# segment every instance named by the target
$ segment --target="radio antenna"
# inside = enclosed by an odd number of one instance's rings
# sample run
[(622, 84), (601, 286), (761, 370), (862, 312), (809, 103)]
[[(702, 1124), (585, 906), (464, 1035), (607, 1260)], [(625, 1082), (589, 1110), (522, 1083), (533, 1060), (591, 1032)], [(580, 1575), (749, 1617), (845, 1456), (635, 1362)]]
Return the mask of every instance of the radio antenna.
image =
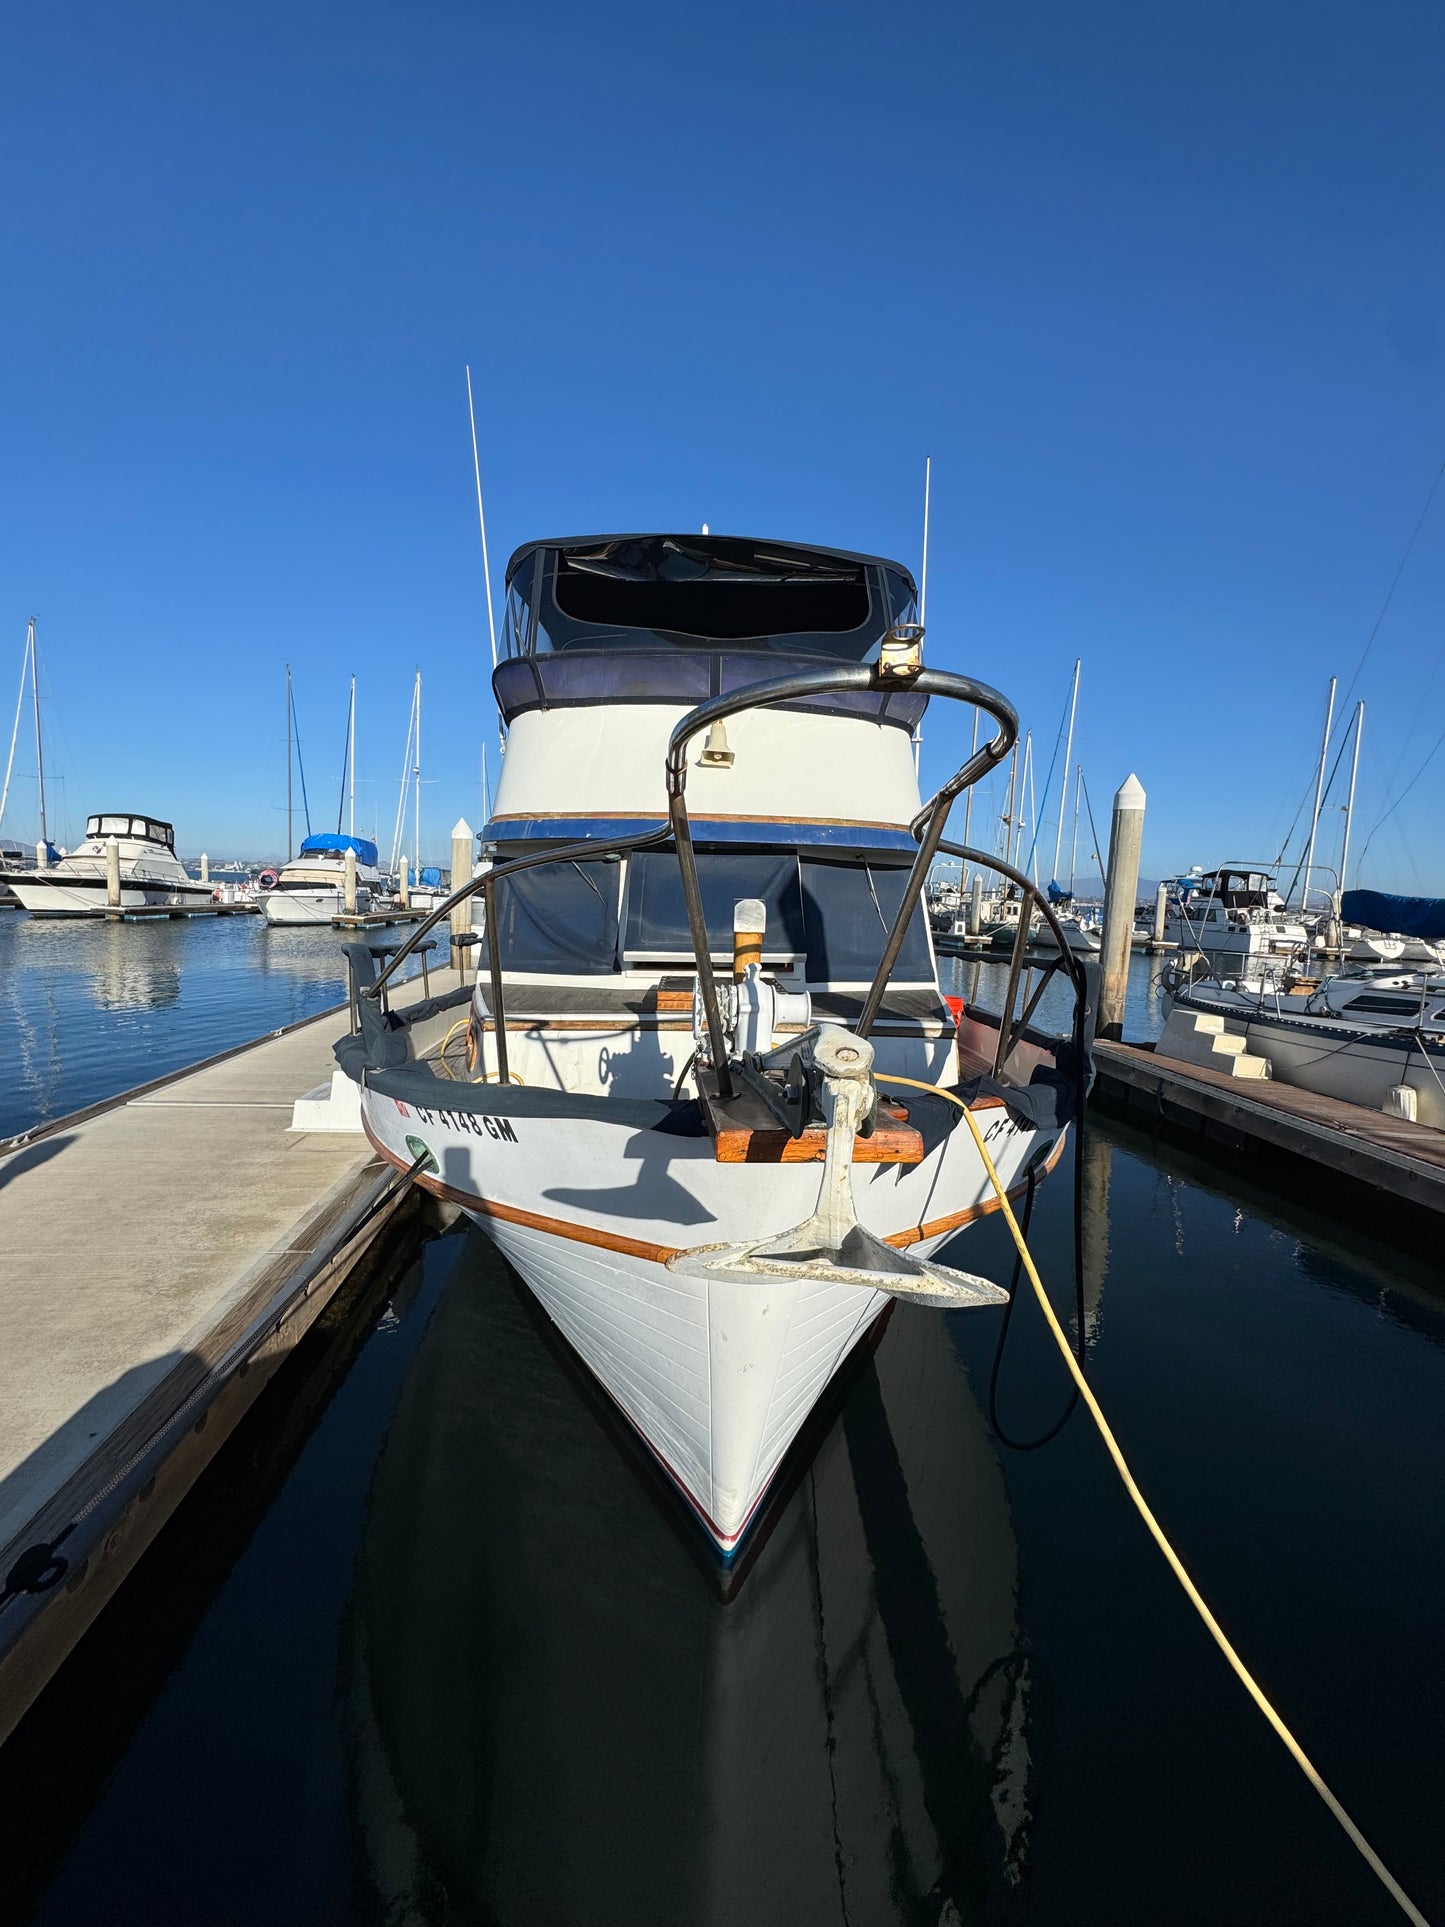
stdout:
[(491, 654), (494, 670), (497, 666), (498, 658), (482, 491), (472, 386), (469, 365), (466, 365), (466, 378), (479, 525), (484, 571), (484, 578)]

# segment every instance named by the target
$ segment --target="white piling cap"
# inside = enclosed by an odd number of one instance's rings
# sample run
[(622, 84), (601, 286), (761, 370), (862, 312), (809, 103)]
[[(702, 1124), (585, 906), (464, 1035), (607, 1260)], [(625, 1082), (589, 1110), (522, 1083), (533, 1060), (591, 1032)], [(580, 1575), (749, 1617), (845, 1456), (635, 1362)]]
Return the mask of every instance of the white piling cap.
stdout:
[(1114, 809), (1126, 811), (1144, 811), (1146, 803), (1146, 794), (1136, 775), (1131, 773), (1117, 792), (1114, 801)]
[(733, 927), (735, 933), (762, 934), (766, 929), (766, 906), (761, 900), (754, 898), (744, 898), (734, 902)]
[(459, 818), (457, 822), (453, 827), (451, 834), (452, 840), (463, 839), (471, 840), (475, 834), (464, 818)]

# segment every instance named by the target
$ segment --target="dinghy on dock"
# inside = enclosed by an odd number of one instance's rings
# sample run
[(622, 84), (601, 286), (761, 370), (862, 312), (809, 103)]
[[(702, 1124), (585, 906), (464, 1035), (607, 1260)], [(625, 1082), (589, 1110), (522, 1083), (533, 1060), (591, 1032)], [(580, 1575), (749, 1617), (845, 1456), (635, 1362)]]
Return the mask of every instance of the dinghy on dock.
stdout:
[[(422, 924), (380, 975), (365, 945), (348, 946), (359, 1029), (336, 1046), (376, 1149), (483, 1226), (642, 1438), (726, 1559), (735, 1554), (792, 1441), (841, 1365), (888, 1305), (960, 1308), (1002, 1303), (1001, 1288), (936, 1260), (941, 1246), (996, 1204), (969, 1111), (1010, 1191), (1056, 1162), (1086, 1074), (1084, 967), (1044, 910), (1079, 1009), (1072, 1044), (958, 1013), (941, 995), (921, 889), (940, 851), (1018, 873), (942, 840), (952, 800), (1006, 757), (1018, 733), (1013, 708), (988, 685), (924, 668), (912, 578), (897, 563), (843, 551), (729, 538), (649, 535), (538, 543), (519, 550), (509, 566), (504, 651), (493, 685), (510, 738), (486, 846), (494, 861)], [(474, 987), (392, 1014), (384, 987), (408, 951), (454, 905), (480, 893), (486, 904), (484, 961)], [(910, 739), (931, 698), (977, 706), (996, 732), (921, 809)]]

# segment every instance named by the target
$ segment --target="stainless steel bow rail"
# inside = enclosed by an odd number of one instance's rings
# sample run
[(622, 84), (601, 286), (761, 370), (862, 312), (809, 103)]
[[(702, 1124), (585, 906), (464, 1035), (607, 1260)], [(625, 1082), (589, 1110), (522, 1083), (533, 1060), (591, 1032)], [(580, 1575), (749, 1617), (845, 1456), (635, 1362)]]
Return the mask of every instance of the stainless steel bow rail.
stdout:
[[(949, 812), (956, 797), (986, 775), (1008, 755), (1018, 736), (1017, 714), (1001, 693), (975, 679), (922, 667), (917, 648), (922, 633), (899, 630), (886, 637), (879, 664), (827, 667), (748, 685), (695, 706), (673, 729), (665, 758), (668, 818), (652, 830), (606, 839), (586, 839), (515, 858), (467, 880), (410, 933), (363, 995), (377, 1000), (406, 957), (453, 909), (480, 894), (484, 901), (490, 1004), (496, 1040), (498, 1080), (508, 1081), (504, 986), (494, 905), (497, 886), (520, 872), (543, 865), (623, 856), (671, 842), (676, 852), (719, 1100), (726, 1102), (735, 1095), (686, 799), (688, 745), (696, 736), (737, 713), (833, 694), (901, 690), (958, 701), (984, 711), (997, 725), (993, 739), (974, 751), (908, 826), (919, 846), (854, 1032), (866, 1038), (872, 1027), (933, 862), (939, 854), (961, 855), (1012, 880), (1040, 907), (1081, 997), (1084, 977), (1052, 911), (1025, 876), (997, 858), (943, 842)], [(1013, 999), (1016, 994), (1030, 917), (1024, 914), (1010, 978), (1009, 1008), (1001, 1031), (999, 1067), (1006, 1059)], [(1042, 983), (1021, 1020), (1026, 1023), (1042, 993)]]

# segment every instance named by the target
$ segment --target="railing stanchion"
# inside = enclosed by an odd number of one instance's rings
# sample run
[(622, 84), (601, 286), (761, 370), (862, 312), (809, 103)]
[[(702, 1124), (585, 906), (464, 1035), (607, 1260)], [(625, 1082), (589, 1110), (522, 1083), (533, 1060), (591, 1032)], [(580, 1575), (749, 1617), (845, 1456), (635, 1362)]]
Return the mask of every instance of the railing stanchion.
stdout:
[[(482, 893), (489, 970), (490, 990), (499, 1082), (504, 1085), (510, 1081), (503, 988), (497, 922), (494, 912), (494, 892), (485, 886)], [(485, 1036), (481, 1039), (483, 1072), (485, 1076)]]
[(1011, 957), (1007, 989), (994, 1067), (995, 1077), (1002, 1073), (1011, 1049), (1014, 1011), (1033, 912), (1033, 893), (1031, 887), (1025, 887), (1021, 900), (1019, 923)]

